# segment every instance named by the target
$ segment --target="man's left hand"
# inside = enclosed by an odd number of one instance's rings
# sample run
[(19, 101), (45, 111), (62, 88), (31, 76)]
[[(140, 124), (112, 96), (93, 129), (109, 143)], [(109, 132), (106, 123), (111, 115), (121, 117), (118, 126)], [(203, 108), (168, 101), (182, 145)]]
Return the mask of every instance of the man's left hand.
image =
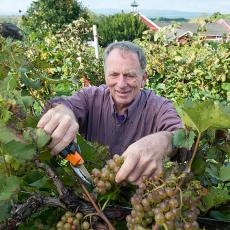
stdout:
[(149, 177), (153, 175), (159, 175), (162, 171), (162, 167), (163, 159), (171, 154), (173, 149), (172, 146), (172, 133), (166, 131), (162, 131), (144, 137), (129, 146), (123, 154), (125, 160), (123, 164), (117, 174), (115, 179), (117, 183), (121, 182), (125, 180), (133, 184), (140, 185), (142, 180), (143, 176)]

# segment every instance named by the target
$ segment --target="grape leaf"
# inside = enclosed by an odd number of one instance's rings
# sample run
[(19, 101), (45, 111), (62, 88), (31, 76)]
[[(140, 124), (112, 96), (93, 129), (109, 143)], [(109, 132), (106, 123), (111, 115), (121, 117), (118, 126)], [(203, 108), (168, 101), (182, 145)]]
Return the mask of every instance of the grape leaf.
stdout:
[(37, 79), (33, 80), (29, 79), (27, 75), (25, 73), (21, 75), (21, 80), (23, 84), (25, 84), (26, 87), (30, 88), (39, 89), (41, 87), (41, 83), (40, 79)]
[(222, 166), (220, 169), (219, 176), (222, 181), (230, 181), (230, 167), (228, 167)]
[(7, 177), (3, 175), (0, 175), (0, 202), (9, 200), (10, 199), (11, 199), (14, 194), (19, 190), (20, 180), (19, 181), (18, 177), (14, 176)]
[(34, 101), (33, 97), (29, 96), (22, 96), (22, 101), (25, 107), (27, 108), (33, 105)]
[(48, 186), (45, 186), (48, 184), (49, 180), (47, 177), (42, 177), (42, 178), (30, 184), (30, 186), (40, 189)]
[(230, 221), (230, 211), (228, 210), (224, 211), (220, 211), (215, 210), (211, 211), (210, 210), (209, 216), (218, 220), (225, 221)]
[(221, 87), (223, 87), (221, 88), (227, 91), (230, 92), (230, 83), (223, 83)]
[(173, 144), (175, 147), (182, 148), (191, 149), (192, 146), (194, 142), (195, 134), (193, 131), (183, 130), (185, 129), (179, 129), (181, 130), (177, 130), (173, 136)]
[(36, 154), (36, 150), (34, 145), (30, 144), (25, 144), (21, 142), (18, 142), (13, 140), (5, 145), (4, 144), (4, 149), (16, 160), (22, 163), (23, 163), (27, 160), (31, 160), (34, 156)]
[(187, 101), (181, 105), (177, 106), (177, 110), (181, 118), (182, 118), (183, 122), (186, 127), (190, 127), (196, 130), (200, 133), (204, 132), (205, 131), (209, 128), (214, 128), (218, 129), (225, 128), (230, 128), (230, 107), (222, 105), (219, 103), (211, 101), (197, 102)]
[(81, 150), (81, 154), (86, 162), (86, 166), (88, 170), (91, 170), (91, 166), (93, 168), (101, 168), (104, 164), (106, 159), (109, 159), (109, 154), (107, 146), (105, 146), (95, 143), (91, 143), (87, 141), (82, 137), (79, 134), (77, 137), (77, 140)]
[(221, 188), (211, 187), (209, 190), (207, 195), (202, 199), (204, 204), (205, 209), (206, 211), (213, 207), (215, 207), (229, 200), (230, 200), (230, 196), (227, 190)]
[(0, 222), (4, 221), (5, 220), (9, 217), (10, 217), (10, 213), (11, 209), (10, 204), (5, 202), (0, 202), (0, 211), (1, 209), (0, 216)]
[(206, 166), (206, 161), (200, 156), (196, 155), (196, 156), (193, 161), (192, 164), (192, 173), (193, 171), (194, 175), (198, 175), (198, 176), (203, 174), (205, 172)]
[(2, 123), (0, 123), (0, 131), (1, 129), (0, 136), (0, 142), (4, 144), (5, 144), (13, 140), (19, 140), (15, 134), (13, 133), (14, 132), (9, 129), (11, 128), (6, 127), (6, 125)]
[(46, 134), (44, 130), (40, 128), (38, 128), (37, 130), (36, 128), (35, 135), (34, 139), (36, 144), (38, 148), (41, 148), (45, 146), (50, 140), (50, 136), (47, 134)]

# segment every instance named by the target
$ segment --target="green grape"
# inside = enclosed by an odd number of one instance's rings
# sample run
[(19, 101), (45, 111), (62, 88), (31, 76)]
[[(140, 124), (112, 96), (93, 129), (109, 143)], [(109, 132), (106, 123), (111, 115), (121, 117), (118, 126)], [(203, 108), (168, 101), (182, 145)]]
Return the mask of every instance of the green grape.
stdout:
[(76, 215), (75, 215), (78, 220), (84, 219), (83, 218), (83, 214), (81, 212), (77, 212)]
[(86, 230), (90, 229), (90, 225), (89, 222), (85, 221), (82, 223), (82, 228), (85, 230)]
[(93, 169), (92, 172), (92, 176), (93, 182), (95, 186), (95, 192), (100, 193), (98, 194), (103, 194), (110, 190), (112, 190), (111, 189), (115, 183), (115, 178), (116, 174), (119, 170), (123, 162), (123, 157), (118, 155), (114, 155), (113, 159), (108, 160), (106, 163), (106, 164), (101, 170), (97, 169)]
[(161, 213), (159, 213), (155, 215), (155, 219), (156, 223), (161, 224), (163, 224), (165, 222), (165, 218), (163, 214)]
[(56, 226), (58, 228), (62, 228), (64, 225), (65, 224), (61, 221), (59, 221)]
[(65, 214), (66, 217), (69, 218), (67, 217), (72, 217), (73, 215), (73, 213), (69, 211), (68, 210)]
[(159, 207), (162, 212), (164, 212), (168, 211), (170, 207), (169, 206), (168, 202), (164, 201), (160, 203)]
[(172, 208), (177, 208), (179, 205), (179, 203), (177, 199), (173, 197), (173, 199), (172, 197), (169, 201), (169, 206)]
[[(182, 163), (181, 166), (177, 163), (173, 163), (170, 167), (165, 168), (165, 172), (160, 175), (154, 176), (150, 178), (143, 178), (141, 185), (136, 191), (130, 201), (132, 206), (131, 216), (130, 214), (127, 218), (127, 225), (129, 230), (133, 229), (137, 230), (137, 225), (144, 229), (151, 229), (156, 224), (167, 226), (168, 230), (196, 230), (200, 228), (196, 220), (199, 214), (199, 206), (201, 202), (201, 193), (202, 187), (199, 181), (198, 182), (189, 174), (185, 174), (183, 170), (185, 168)], [(182, 195), (184, 194), (189, 194), (189, 197)]]
[(79, 219), (74, 219), (73, 221), (73, 225), (78, 226), (79, 226), (80, 222)]
[(65, 223), (63, 227), (64, 230), (70, 230), (71, 229), (71, 225), (69, 223)]
[(169, 221), (174, 219), (175, 217), (175, 216), (172, 211), (167, 212), (165, 214), (165, 218)]
[(100, 177), (101, 175), (101, 173), (99, 169), (94, 168), (92, 171), (92, 175), (95, 177)]
[(67, 217), (65, 215), (61, 217), (61, 220), (65, 223), (67, 221)]

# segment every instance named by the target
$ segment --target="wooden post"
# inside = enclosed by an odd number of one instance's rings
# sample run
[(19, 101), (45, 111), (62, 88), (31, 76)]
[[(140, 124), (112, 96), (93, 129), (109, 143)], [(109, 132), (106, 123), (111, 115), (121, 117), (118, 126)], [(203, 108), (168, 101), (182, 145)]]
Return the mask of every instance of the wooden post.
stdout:
[(98, 38), (97, 29), (96, 25), (93, 25), (93, 30), (94, 42), (95, 54), (97, 60), (99, 57), (99, 51)]

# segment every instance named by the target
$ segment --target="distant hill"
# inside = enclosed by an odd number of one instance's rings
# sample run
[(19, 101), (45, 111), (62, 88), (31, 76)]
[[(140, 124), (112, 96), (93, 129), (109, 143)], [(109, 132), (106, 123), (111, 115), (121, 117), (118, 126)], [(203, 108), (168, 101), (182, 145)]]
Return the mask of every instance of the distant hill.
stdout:
[(1, 16), (0, 14), (0, 23), (4, 23), (5, 22), (10, 23), (14, 23), (12, 24), (18, 25), (19, 19), (20, 21), (21, 16)]
[[(139, 12), (145, 15), (146, 17), (151, 18), (161, 18), (159, 17), (166, 18), (178, 18), (191, 19), (199, 17), (209, 16), (211, 14), (199, 12), (190, 12), (182, 11), (166, 10), (162, 10), (144, 9), (139, 9)], [(92, 11), (98, 14), (110, 15), (118, 13), (124, 12), (126, 13), (131, 11), (128, 9), (120, 10), (122, 9), (92, 9)]]

